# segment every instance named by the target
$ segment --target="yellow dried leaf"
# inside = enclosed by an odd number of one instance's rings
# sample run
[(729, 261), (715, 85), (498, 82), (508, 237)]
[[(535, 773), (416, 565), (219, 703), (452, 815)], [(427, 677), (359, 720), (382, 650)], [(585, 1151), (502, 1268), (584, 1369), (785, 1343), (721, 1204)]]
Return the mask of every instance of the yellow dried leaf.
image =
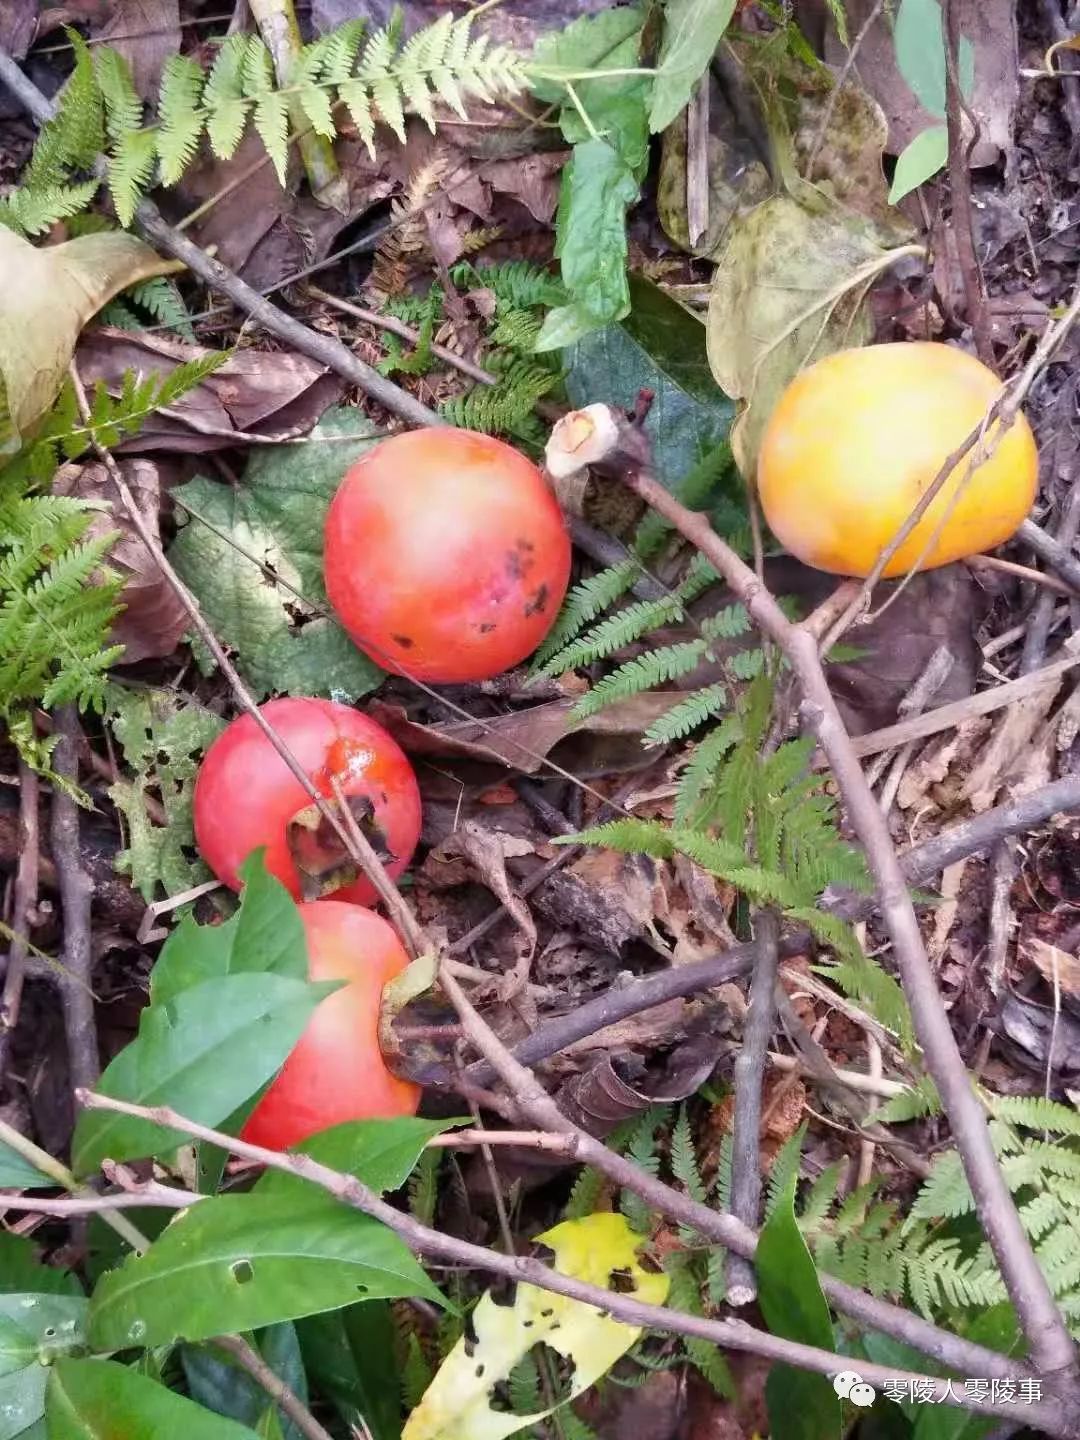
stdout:
[[(498, 1306), (489, 1292), (480, 1299), (471, 1318), (476, 1343), (462, 1339), (449, 1354), (405, 1425), (402, 1440), (498, 1440), (544, 1419), (552, 1410), (524, 1416), (491, 1409), (492, 1389), (506, 1379), (534, 1346), (543, 1342), (575, 1365), (568, 1400), (582, 1393), (604, 1375), (638, 1338), (641, 1330), (604, 1316), (591, 1306), (524, 1284), (518, 1286), (513, 1306)], [(563, 1223), (536, 1238), (554, 1252), (554, 1267), (563, 1274), (612, 1290), (612, 1273), (618, 1275), (618, 1291), (646, 1303), (662, 1304), (668, 1294), (668, 1276), (648, 1273), (637, 1260), (636, 1249), (641, 1240), (621, 1214), (599, 1213)]]

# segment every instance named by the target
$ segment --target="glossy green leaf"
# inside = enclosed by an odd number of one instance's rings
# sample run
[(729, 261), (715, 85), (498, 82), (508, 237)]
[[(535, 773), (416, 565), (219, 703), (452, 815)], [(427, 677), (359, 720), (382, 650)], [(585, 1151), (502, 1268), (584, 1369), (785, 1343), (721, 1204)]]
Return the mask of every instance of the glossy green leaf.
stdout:
[[(820, 1285), (814, 1263), (797, 1224), (794, 1207), (796, 1178), (794, 1174), (763, 1228), (754, 1261), (758, 1282), (760, 1308), (771, 1334), (828, 1350), (834, 1350), (833, 1328), (828, 1305)], [(841, 1403), (827, 1377), (778, 1365), (770, 1371), (765, 1392), (770, 1416), (770, 1440), (838, 1440), (843, 1431)]]
[[(372, 1190), (381, 1193), (398, 1189), (411, 1173), (428, 1140), (457, 1124), (468, 1123), (461, 1120), (435, 1121), (409, 1117), (347, 1122), (318, 1133), (296, 1146), (296, 1150), (339, 1172), (354, 1175)], [(257, 1194), (276, 1196), (294, 1194), (302, 1198), (325, 1193), (316, 1189), (310, 1182), (277, 1170), (267, 1170), (254, 1187)]]
[(253, 1440), (253, 1430), (214, 1414), (122, 1364), (104, 1360), (63, 1360), (54, 1367), (47, 1393), (47, 1440), (152, 1440), (240, 1440)]
[[(946, 61), (942, 11), (938, 0), (901, 0), (894, 27), (894, 41), (897, 65), (906, 83), (926, 110), (943, 119), (946, 112)], [(974, 51), (970, 40), (962, 36), (960, 40), (958, 72), (962, 94), (969, 99), (974, 83)]]
[[(200, 476), (172, 492), (181, 520), (186, 503), (193, 508), (169, 551), (170, 559), (199, 600), (206, 617), (220, 639), (236, 651), (238, 665), (250, 685), (262, 695), (274, 691), (355, 700), (380, 684), (383, 672), (353, 645), (335, 620), (322, 616), (295, 623), (305, 604), (327, 606), (322, 570), (322, 538), (326, 510), (348, 467), (373, 444), (370, 421), (357, 410), (336, 409), (325, 414), (305, 445), (258, 448), (253, 454), (240, 481), (230, 486)], [(258, 562), (268, 564), (292, 589), (273, 585)]]
[(652, 442), (657, 476), (669, 489), (680, 482), (704, 454), (729, 434), (735, 407), (715, 383), (707, 358), (705, 329), (701, 321), (649, 280), (634, 275), (629, 278), (631, 309), (625, 319), (579, 341), (568, 354), (567, 394), (573, 405), (601, 402), (632, 409), (642, 388), (652, 391), (654, 398), (644, 426)]
[[(208, 1345), (181, 1347), (180, 1356), (189, 1395), (208, 1409), (248, 1426), (260, 1433), (267, 1429), (269, 1412), (276, 1416), (282, 1440), (302, 1440), (301, 1431), (268, 1401), (266, 1392), (224, 1351)], [(306, 1375), (295, 1328), (290, 1322), (269, 1327), (252, 1341), (270, 1368), (306, 1405), (308, 1396)]]
[(650, 129), (654, 133), (664, 130), (687, 104), (696, 83), (708, 69), (718, 45), (734, 13), (735, 0), (667, 0), (664, 10), (664, 32), (653, 88), (649, 120)]
[[(147, 1106), (168, 1105), (190, 1119), (211, 1126), (218, 1124), (273, 1076), (297, 1042), (312, 1012), (321, 999), (338, 987), (339, 981), (314, 984), (283, 975), (249, 973), (224, 976), (183, 991), (166, 1004), (153, 1005), (143, 1012), (137, 1037), (110, 1063), (97, 1087), (100, 1093)], [(121, 1161), (154, 1153), (182, 1143), (184, 1136), (142, 1119), (88, 1108), (78, 1116), (72, 1148), (72, 1163), (77, 1175), (91, 1174), (105, 1158)]]
[(570, 306), (556, 307), (547, 316), (536, 344), (538, 352), (564, 347), (590, 330), (622, 318), (631, 307), (626, 268), (627, 261), (626, 210), (637, 199), (638, 187), (630, 168), (611, 145), (597, 139), (575, 146), (571, 162), (563, 172), (557, 221), (557, 248), (563, 282), (574, 301)]
[(359, 1300), (421, 1295), (438, 1303), (440, 1296), (402, 1241), (385, 1226), (324, 1196), (237, 1194), (208, 1199), (179, 1215), (143, 1256), (134, 1256), (99, 1282), (90, 1307), (90, 1334), (95, 1347), (106, 1349), (205, 1339), (217, 1334), (252, 1329), (345, 1306)]
[(925, 130), (921, 130), (909, 144), (904, 146), (896, 160), (896, 168), (893, 172), (893, 182), (889, 189), (889, 204), (894, 205), (918, 188), (944, 167), (949, 157), (949, 133), (944, 125), (931, 125)]
[(297, 906), (281, 882), (266, 871), (261, 850), (249, 857), (239, 869), (244, 885), (237, 913), (220, 925), (199, 925), (188, 915), (167, 940), (152, 971), (150, 982), (151, 1004), (163, 1004), (195, 985), (232, 974), (268, 972), (304, 980), (308, 972), (305, 934)]
[[(980, 1440), (999, 1424), (991, 1417), (985, 1417), (950, 1406), (940, 1405), (915, 1405), (912, 1440)], [(1025, 1345), (1013, 1306), (1008, 1302), (1002, 1302), (970, 1317), (960, 1329), (964, 1339), (1011, 1356), (1023, 1356)], [(962, 1387), (956, 1386), (957, 1394), (962, 1393)]]
[[(539, 40), (532, 57), (532, 64), (546, 72), (563, 72), (574, 74), (612, 66), (612, 54), (641, 31), (644, 18), (642, 9), (631, 6), (619, 6), (602, 10), (595, 14), (582, 16), (567, 26), (550, 30)], [(537, 98), (548, 103), (564, 102), (567, 98), (565, 87), (558, 79), (534, 76), (529, 87)]]
[(12, 1440), (40, 1420), (45, 1410), (45, 1394), (51, 1366), (57, 1356), (81, 1347), (84, 1342), (83, 1326), (88, 1303), (82, 1297), (26, 1293), (0, 1296), (0, 1440)]
[(303, 1356), (312, 1384), (335, 1405), (346, 1425), (360, 1431), (364, 1425), (374, 1440), (400, 1440), (402, 1424), (399, 1367), (394, 1344), (394, 1325), (388, 1302), (372, 1302), (301, 1320), (297, 1326)]

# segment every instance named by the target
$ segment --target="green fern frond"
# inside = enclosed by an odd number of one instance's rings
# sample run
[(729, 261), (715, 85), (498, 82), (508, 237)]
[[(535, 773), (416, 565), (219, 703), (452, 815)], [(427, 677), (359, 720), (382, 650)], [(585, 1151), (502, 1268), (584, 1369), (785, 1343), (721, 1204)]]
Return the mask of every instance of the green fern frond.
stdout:
[(575, 1181), (562, 1213), (562, 1219), (578, 1219), (597, 1212), (606, 1181), (602, 1173), (586, 1165), (582, 1168)]
[(135, 129), (121, 136), (108, 156), (107, 180), (118, 218), (125, 227), (131, 226), (139, 202), (149, 183), (157, 156), (157, 137), (155, 131)]
[(196, 156), (203, 125), (200, 103), (205, 77), (202, 67), (188, 57), (176, 55), (169, 58), (163, 70), (158, 102), (158, 151), (161, 168), (161, 181), (166, 187), (177, 184)]
[(193, 343), (195, 336), (190, 314), (175, 282), (165, 275), (137, 283), (124, 292), (126, 297), (151, 314), (158, 323), (176, 331)]
[(994, 1096), (988, 1097), (987, 1104), (992, 1114), (1013, 1124), (1062, 1136), (1080, 1136), (1080, 1111), (1040, 1096)]
[(670, 859), (676, 851), (669, 829), (659, 822), (635, 819), (631, 817), (592, 827), (570, 835), (553, 837), (551, 844), (596, 845), (631, 854), (647, 854), (659, 859)]
[(529, 358), (515, 357), (493, 385), (477, 384), (462, 395), (451, 398), (440, 407), (440, 412), (447, 421), (456, 426), (489, 434), (509, 434), (530, 416), (536, 403), (559, 383), (560, 374)]
[[(657, 1132), (667, 1118), (667, 1107), (662, 1105), (652, 1105), (634, 1123), (624, 1150), (625, 1155), (647, 1174), (654, 1176), (659, 1175), (660, 1161), (657, 1144)], [(620, 1194), (620, 1209), (634, 1229), (644, 1233), (650, 1229), (654, 1218), (654, 1211), (635, 1193), (624, 1188)]]
[(366, 22), (363, 18), (349, 19), (323, 37), (322, 64), (322, 77), (325, 82), (334, 85), (339, 85), (350, 78), (355, 64), (366, 27)]
[(555, 624), (538, 651), (533, 664), (532, 674), (539, 674), (546, 661), (556, 654), (588, 624), (630, 589), (641, 571), (635, 560), (629, 559), (618, 563), (575, 585), (568, 594)]
[(118, 51), (106, 46), (97, 50), (95, 70), (104, 103), (106, 132), (109, 139), (115, 144), (122, 141), (141, 126), (143, 107), (135, 88), (130, 65)]
[(243, 79), (250, 41), (262, 47), (261, 40), (238, 33), (227, 37), (221, 45), (203, 90), (203, 104), (207, 112), (207, 135), (214, 155), (220, 159), (229, 159), (235, 152), (243, 135), (251, 102), (244, 92)]
[(917, 1118), (941, 1113), (941, 1101), (932, 1078), (928, 1074), (918, 1077), (914, 1085), (888, 1100), (874, 1111), (873, 1118), (876, 1123), (885, 1124), (901, 1123)]
[(687, 1112), (684, 1105), (679, 1111), (671, 1136), (670, 1145), (670, 1162), (673, 1175), (688, 1195), (697, 1202), (704, 1204), (706, 1197), (705, 1185), (701, 1177), (698, 1159)]
[(42, 127), (23, 178), (21, 189), (25, 191), (61, 187), (67, 183), (72, 171), (89, 169), (105, 146), (104, 110), (102, 97), (91, 52), (84, 38), (75, 29), (67, 28), (66, 33), (75, 58), (73, 70), (61, 97), (55, 115)]
[(466, 261), (451, 267), (451, 279), (459, 289), (488, 289), (493, 292), (499, 305), (509, 312), (521, 312), (540, 307), (550, 308), (566, 302), (566, 292), (560, 281), (548, 271), (527, 261), (516, 261), (475, 266)]
[(773, 1214), (780, 1200), (798, 1179), (802, 1156), (802, 1147), (805, 1136), (805, 1125), (803, 1125), (782, 1145), (774, 1160), (770, 1171), (766, 1188), (765, 1215), (767, 1219)]
[(58, 222), (79, 214), (91, 203), (98, 191), (100, 181), (94, 180), (67, 185), (24, 186), (0, 201), (0, 222), (22, 234), (32, 236), (43, 233)]
[(842, 952), (844, 958), (835, 963), (813, 966), (816, 972), (831, 980), (844, 994), (861, 1003), (885, 1026), (898, 1036), (903, 1047), (909, 1050), (913, 1042), (913, 1024), (905, 996), (899, 984), (875, 962), (864, 955), (845, 923), (812, 907), (794, 909), (791, 916), (809, 925), (818, 936)]
[(541, 1398), (540, 1377), (536, 1362), (531, 1353), (527, 1353), (511, 1371), (508, 1380), (508, 1395), (511, 1412), (516, 1415), (527, 1415), (534, 1414), (544, 1408)]
[(685, 737), (707, 720), (726, 708), (729, 701), (728, 688), (720, 682), (693, 692), (688, 698), (676, 704), (650, 724), (645, 731), (643, 738), (648, 746), (658, 746)]
[(725, 757), (738, 742), (742, 732), (741, 716), (733, 715), (724, 719), (694, 750), (680, 780), (675, 803), (675, 822), (682, 827), (696, 823), (696, 818), (715, 779), (716, 773)]
[(806, 1234), (812, 1235), (818, 1230), (836, 1199), (841, 1181), (846, 1169), (845, 1162), (841, 1160), (826, 1168), (812, 1185), (798, 1218), (800, 1229)]
[(680, 618), (683, 613), (683, 602), (676, 593), (656, 599), (631, 603), (614, 615), (604, 620), (557, 653), (540, 668), (541, 675), (556, 675), (592, 663), (623, 648), (659, 626)]
[(688, 641), (667, 646), (625, 663), (601, 680), (575, 704), (571, 713), (575, 719), (585, 719), (598, 712), (607, 705), (668, 683), (695, 670), (708, 655), (707, 641)]

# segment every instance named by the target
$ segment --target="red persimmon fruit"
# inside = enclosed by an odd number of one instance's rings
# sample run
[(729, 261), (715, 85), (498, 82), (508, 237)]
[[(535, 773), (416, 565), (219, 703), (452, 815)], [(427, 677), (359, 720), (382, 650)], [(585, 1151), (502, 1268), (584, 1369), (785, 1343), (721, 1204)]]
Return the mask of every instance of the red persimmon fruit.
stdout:
[(241, 1139), (270, 1149), (286, 1150), (317, 1132), (347, 1121), (414, 1115), (420, 1099), (420, 1087), (394, 1076), (384, 1063), (378, 1040), (378, 1018), (383, 987), (408, 965), (408, 957), (390, 924), (371, 911), (352, 904), (324, 901), (299, 906), (308, 946), (308, 967), (311, 980), (343, 980), (349, 982), (318, 1004), (297, 1044), (242, 1128)]
[(489, 679), (520, 663), (539, 645), (555, 619), (568, 584), (572, 549), (560, 506), (538, 468), (510, 446), (490, 436), (453, 428), (433, 428), (398, 434), (372, 448), (347, 473), (330, 506), (326, 522), (324, 558), (326, 589), (339, 619), (357, 645), (384, 667), (432, 683), (458, 683)]
[[(256, 847), (265, 847), (265, 866), (297, 899), (313, 900), (332, 893), (334, 899), (370, 906), (376, 899), (374, 888), (350, 861), (340, 840), (252, 716), (246, 713), (233, 721), (208, 749), (197, 776), (194, 792), (194, 822), (197, 847), (217, 878), (235, 890), (240, 888), (239, 866)], [(377, 723), (348, 706), (316, 698), (280, 698), (259, 708), (325, 798), (334, 800), (336, 780), (358, 822), (394, 879), (405, 870), (417, 845), (421, 824), (421, 804), (415, 775), (408, 760), (393, 738)]]

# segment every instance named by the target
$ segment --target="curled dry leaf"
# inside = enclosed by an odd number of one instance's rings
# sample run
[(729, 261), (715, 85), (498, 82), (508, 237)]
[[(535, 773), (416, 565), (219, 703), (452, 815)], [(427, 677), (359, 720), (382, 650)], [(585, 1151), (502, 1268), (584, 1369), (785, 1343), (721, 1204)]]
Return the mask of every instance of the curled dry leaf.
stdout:
[(661, 1074), (645, 1074), (643, 1065), (631, 1054), (605, 1055), (586, 1071), (567, 1082), (556, 1097), (563, 1114), (572, 1122), (601, 1139), (623, 1121), (640, 1114), (654, 1104), (675, 1102), (695, 1093), (707, 1080), (729, 1047), (729, 1043), (703, 1030), (670, 1051)]
[[(343, 390), (342, 382), (317, 363), (301, 355), (248, 349), (234, 352), (224, 364), (171, 406), (150, 416), (136, 437), (115, 447), (118, 451), (168, 450), (201, 453), (233, 447), (247, 435), (265, 442), (290, 439), (307, 433)], [(86, 383), (101, 382), (118, 394), (126, 371), (167, 374), (179, 364), (208, 354), (207, 350), (168, 336), (102, 327), (85, 336), (79, 347), (79, 371)]]
[[(104, 464), (96, 462), (83, 465), (70, 464), (62, 467), (53, 480), (53, 492), (99, 503), (102, 511), (91, 522), (89, 534), (120, 532), (108, 556), (108, 565), (124, 575), (124, 586), (120, 598), (124, 608), (112, 627), (112, 640), (125, 646), (123, 664), (172, 654), (190, 623), (186, 612), (148, 549), (135, 532), (123, 507), (118, 503), (114, 485)], [(153, 461), (138, 459), (119, 462), (144, 521), (154, 536), (158, 536), (161, 483), (158, 467)]]
[(81, 236), (54, 247), (35, 247), (9, 229), (0, 227), (0, 294), (4, 295), (0, 318), (0, 398), (5, 399), (7, 412), (0, 420), (0, 456), (13, 453), (50, 408), (62, 384), (82, 328), (100, 308), (122, 290), (137, 282), (184, 268), (175, 261), (164, 260), (135, 236), (118, 231)]
[(1080, 997), (1080, 958), (1032, 935), (1025, 943), (1024, 952), (1050, 986), (1072, 997)]

